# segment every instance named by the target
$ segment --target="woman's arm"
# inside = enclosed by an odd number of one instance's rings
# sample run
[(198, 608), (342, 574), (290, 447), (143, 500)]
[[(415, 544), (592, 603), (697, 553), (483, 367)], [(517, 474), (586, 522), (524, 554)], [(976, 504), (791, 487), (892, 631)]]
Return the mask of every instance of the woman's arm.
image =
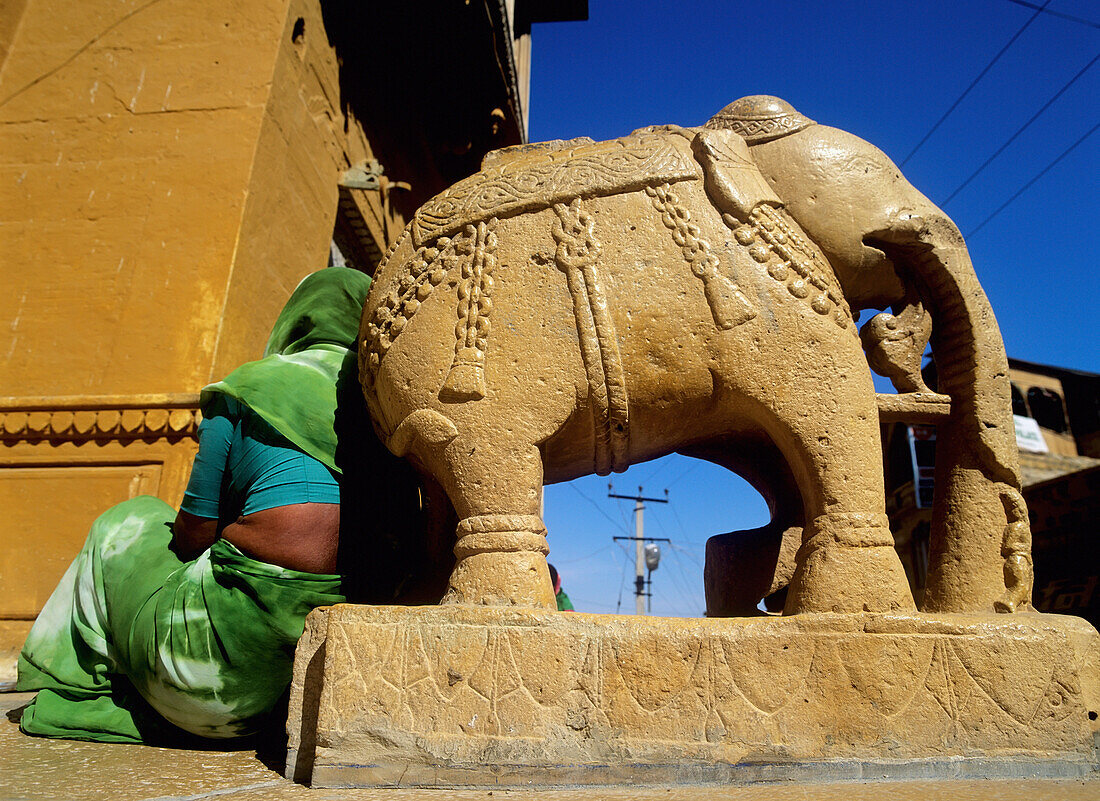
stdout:
[(235, 426), (234, 420), (225, 415), (224, 404), (213, 405), (211, 416), (205, 417), (199, 427), (199, 446), (183, 501), (173, 526), (172, 550), (181, 560), (190, 561), (211, 546), (218, 536), (221, 488)]
[(205, 550), (211, 546), (218, 536), (218, 520), (198, 516), (180, 509), (173, 525), (173, 536), (170, 548), (182, 561), (189, 561), (195, 558)]

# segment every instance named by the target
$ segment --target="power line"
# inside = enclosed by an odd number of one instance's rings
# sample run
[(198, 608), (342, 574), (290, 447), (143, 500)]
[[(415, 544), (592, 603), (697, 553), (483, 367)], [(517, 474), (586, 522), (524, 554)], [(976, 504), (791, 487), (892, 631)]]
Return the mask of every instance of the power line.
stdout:
[(622, 524), (621, 528), (624, 532), (628, 532), (628, 529), (631, 524), (624, 507), (621, 505), (619, 505), (620, 516), (622, 520)]
[[(677, 591), (688, 605), (689, 609), (694, 606), (694, 596), (691, 589), (692, 583), (688, 578), (679, 559), (676, 558), (676, 564), (684, 580), (684, 585), (687, 589), (685, 590), (678, 586)], [(654, 519), (665, 534), (669, 534), (659, 516), (655, 514)], [(674, 551), (682, 551), (686, 550), (679, 547), (669, 538), (667, 545)], [(669, 577), (676, 585), (676, 577), (674, 573), (668, 572)], [(676, 553), (670, 553), (670, 558), (675, 558)]]
[[(654, 514), (653, 519), (661, 529), (663, 533), (667, 534), (669, 533), (661, 520), (659, 515)], [(677, 546), (670, 537), (667, 542), (668, 547), (673, 551), (683, 551), (684, 549)], [(684, 575), (685, 581), (685, 585), (688, 589), (688, 595), (690, 595), (691, 582)], [(671, 572), (667, 572), (670, 578), (675, 580), (675, 574)], [(675, 557), (675, 553), (670, 552), (670, 558)], [(684, 595), (684, 591), (679, 589), (680, 595)], [(674, 505), (670, 505), (669, 509), (675, 509)], [(680, 567), (682, 575), (683, 570)]]
[[(697, 596), (692, 587), (698, 588), (698, 581), (705, 569), (703, 561), (688, 548), (679, 546), (670, 539), (668, 545), (671, 550), (670, 557), (674, 558), (676, 565), (687, 589), (686, 595), (681, 591), (689, 605), (694, 606), (694, 600)], [(685, 555), (691, 559), (699, 569), (698, 575), (692, 570), (684, 569), (687, 567), (681, 557)], [(663, 531), (665, 528), (659, 517), (654, 516)], [(669, 577), (675, 579), (675, 574), (670, 572)], [(675, 506), (670, 507), (675, 513)], [(695, 581), (689, 576), (696, 576)]]
[(933, 134), (969, 93), (1019, 37), (1049, 4), (1050, 0), (1046, 0), (1011, 38), (986, 66), (917, 144), (901, 163), (902, 168)]
[(562, 560), (554, 559), (555, 565), (571, 564), (589, 559), (607, 550), (611, 549), (614, 545), (606, 545), (585, 556)]
[(681, 480), (692, 471), (698, 468), (701, 462), (698, 460), (693, 459), (691, 464), (675, 479), (667, 484), (665, 489), (670, 488)]
[(694, 573), (689, 574), (684, 562), (677, 551), (673, 550), (670, 555), (672, 556), (686, 597), (690, 598), (696, 593), (702, 585), (702, 579), (701, 570), (699, 576), (693, 579)]
[(663, 534), (664, 534), (668, 537), (670, 546), (672, 545), (672, 541), (668, 530), (665, 526), (660, 516), (654, 514), (653, 518), (655, 523), (661, 528)]
[(673, 513), (681, 533), (685, 540), (688, 539), (687, 533), (677, 512), (674, 506), (672, 508)]
[[(690, 547), (684, 547), (678, 545), (670, 539), (668, 545), (671, 549), (685, 555), (689, 558), (702, 570), (704, 566), (704, 562), (692, 551)], [(659, 523), (659, 518), (656, 518), (663, 531), (668, 534), (668, 532), (663, 525)]]
[(646, 479), (644, 483), (652, 484), (654, 477), (665, 469), (673, 461), (671, 453), (667, 456), (658, 460), (660, 463)]
[[(685, 613), (683, 608), (677, 603), (673, 603), (672, 598), (664, 593), (663, 591), (655, 588), (654, 593), (667, 604), (668, 608), (678, 617), (694, 617), (689, 613)], [(690, 610), (690, 601), (688, 607)], [(681, 600), (687, 600), (682, 598), (681, 598)]]
[(626, 558), (624, 561), (624, 566), (622, 571), (618, 598), (616, 606), (616, 614), (620, 613), (623, 590), (625, 583), (626, 574), (628, 566), (631, 564), (632, 556), (626, 546), (622, 546), (621, 543), (618, 543), (622, 549)]
[(629, 533), (628, 529), (627, 529), (609, 515), (592, 499), (579, 490), (571, 481), (568, 485), (570, 487), (593, 506), (608, 520), (615, 526), (625, 533)]
[(686, 608), (691, 608), (694, 604), (691, 599), (691, 595), (690, 590), (686, 591), (680, 580), (674, 572), (671, 572), (671, 566), (666, 570), (668, 581), (659, 590), (657, 586), (652, 587), (652, 592), (665, 600), (678, 616), (689, 616), (683, 614), (678, 607), (678, 603), (675, 607), (671, 601), (671, 595), (665, 593), (665, 588), (670, 587), (674, 590), (679, 599), (686, 605)]
[(683, 579), (689, 590), (693, 587), (697, 589), (701, 586), (704, 570), (702, 566), (697, 564), (699, 569), (697, 573), (687, 565), (681, 555), (687, 552), (683, 549), (677, 548), (672, 550), (672, 555)]
[(1040, 10), (1047, 14), (1058, 17), (1095, 28), (1100, 29), (1100, 23), (1094, 22), (1090, 20), (1053, 10), (1049, 10), (1024, 0), (1009, 0), (1007, 1), (1025, 7)]
[(1083, 68), (1053, 96), (976, 170), (945, 199), (940, 205), (945, 206), (1012, 143), (1020, 135), (1100, 59), (1100, 52)]
[(704, 564), (697, 555), (693, 553), (690, 549), (670, 543), (670, 546), (676, 551), (681, 552), (697, 564), (700, 568), (704, 567)]
[(1029, 181), (967, 235), (967, 239), (971, 238), (1010, 204), (1022, 194), (1051, 169), (1100, 128), (1100, 121)]
[[(669, 575), (673, 584), (689, 608), (697, 608), (699, 581), (693, 582), (689, 577), (681, 559), (673, 552), (674, 562), (679, 573), (679, 580), (675, 579), (675, 574), (670, 572)], [(695, 587), (694, 592), (691, 587)]]

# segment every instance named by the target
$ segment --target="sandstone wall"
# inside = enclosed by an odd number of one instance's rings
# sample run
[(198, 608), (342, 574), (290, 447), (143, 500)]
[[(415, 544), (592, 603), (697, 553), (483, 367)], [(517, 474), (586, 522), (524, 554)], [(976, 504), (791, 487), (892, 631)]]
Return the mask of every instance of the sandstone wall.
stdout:
[[(327, 263), (343, 171), (372, 156), (361, 126), (342, 109), (338, 61), (325, 31), (318, 0), (243, 0), (235, 3), (171, 0), (147, 2), (29, 0), (0, 5), (0, 275), (5, 287), (0, 297), (0, 479), (0, 619), (31, 620), (100, 512), (115, 502), (146, 492), (179, 503), (195, 449), (197, 390), (245, 361), (259, 357), (274, 317), (301, 277)], [(360, 217), (358, 229), (378, 250), (402, 223), (384, 211), (380, 192), (344, 191), (344, 205)]]

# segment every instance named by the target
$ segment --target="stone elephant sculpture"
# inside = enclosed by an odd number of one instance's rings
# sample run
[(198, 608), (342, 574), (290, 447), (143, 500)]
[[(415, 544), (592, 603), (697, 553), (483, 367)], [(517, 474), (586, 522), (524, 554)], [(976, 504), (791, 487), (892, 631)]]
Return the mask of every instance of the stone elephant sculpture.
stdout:
[[(445, 602), (549, 607), (554, 602), (545, 562), (546, 533), (539, 515), (541, 485), (596, 472), (602, 474), (675, 451), (711, 459), (743, 474), (763, 492), (773, 510), (772, 535), (785, 530), (798, 539), (785, 612), (906, 610), (915, 607), (885, 516), (879, 437), (880, 405), (933, 417), (951, 431), (938, 481), (935, 541), (927, 598), (939, 611), (1026, 605), (1030, 562), (1026, 516), (1019, 498), (1004, 348), (956, 228), (904, 179), (884, 154), (854, 136), (811, 122), (779, 99), (760, 96), (737, 100), (701, 128), (653, 127), (607, 143), (582, 139), (511, 148), (488, 155), (481, 171), (425, 204), (378, 267), (360, 329), (360, 377), (375, 426), (390, 451), (407, 456), (444, 488), (459, 518), (453, 570)], [(722, 554), (721, 541), (708, 551), (708, 609), (721, 615)], [(929, 392), (919, 376), (920, 355), (931, 333), (945, 395)], [(867, 361), (893, 378), (902, 395), (882, 402), (874, 390)], [(853, 311), (891, 306), (894, 313), (875, 317), (860, 336)]]

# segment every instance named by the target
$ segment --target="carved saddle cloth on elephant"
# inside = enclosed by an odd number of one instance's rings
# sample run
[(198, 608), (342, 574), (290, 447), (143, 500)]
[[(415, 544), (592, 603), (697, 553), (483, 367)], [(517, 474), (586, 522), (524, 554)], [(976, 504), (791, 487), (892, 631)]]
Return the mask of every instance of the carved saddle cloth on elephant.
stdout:
[[(783, 211), (783, 205), (754, 162), (744, 137), (730, 129), (648, 126), (622, 138), (597, 143), (587, 138), (513, 147), (490, 153), (481, 172), (459, 183), (432, 199), (417, 212), (411, 228), (416, 247), (489, 220), (549, 207), (557, 208), (573, 201), (642, 190), (652, 197), (697, 277), (701, 278), (718, 327), (731, 328), (755, 315), (733, 281), (722, 274), (708, 244), (698, 239), (699, 230), (669, 197), (675, 183), (704, 181), (710, 198), (731, 228), (739, 229), (737, 242), (746, 247), (757, 246), (752, 256), (759, 262), (767, 261), (772, 251), (793, 268), (794, 295), (805, 298), (813, 289), (798, 294), (807, 282), (823, 296), (815, 309), (822, 313), (841, 309), (837, 324), (846, 325), (848, 314), (836, 281), (818, 249), (795, 234), (799, 226)], [(558, 243), (575, 248), (567, 233)], [(811, 278), (813, 267), (828, 274)]]
[(756, 304), (742, 291), (735, 269), (703, 235), (680, 198), (703, 195), (733, 233), (736, 243), (775, 280), (786, 285), (793, 298), (805, 299), (817, 314), (831, 316), (842, 330), (851, 324), (851, 315), (837, 280), (822, 253), (799, 229), (754, 163), (744, 138), (730, 130), (668, 126), (648, 127), (618, 139), (598, 143), (586, 138), (506, 148), (489, 154), (481, 172), (453, 186), (421, 207), (406, 232), (417, 255), (371, 316), (365, 330), (365, 380), (370, 384), (385, 353), (422, 303), (452, 270), (461, 270), (455, 354), (440, 396), (450, 401), (478, 400), (485, 396), (485, 351), (489, 335), (500, 220), (546, 209), (554, 210), (555, 263), (566, 275), (572, 295), (586, 368), (596, 393), (597, 439), (596, 472), (625, 469), (624, 454), (629, 436), (629, 414), (616, 337), (600, 272), (601, 245), (593, 234), (592, 200), (643, 191), (690, 268), (683, 281), (698, 280), (717, 329), (729, 330), (757, 316)]

